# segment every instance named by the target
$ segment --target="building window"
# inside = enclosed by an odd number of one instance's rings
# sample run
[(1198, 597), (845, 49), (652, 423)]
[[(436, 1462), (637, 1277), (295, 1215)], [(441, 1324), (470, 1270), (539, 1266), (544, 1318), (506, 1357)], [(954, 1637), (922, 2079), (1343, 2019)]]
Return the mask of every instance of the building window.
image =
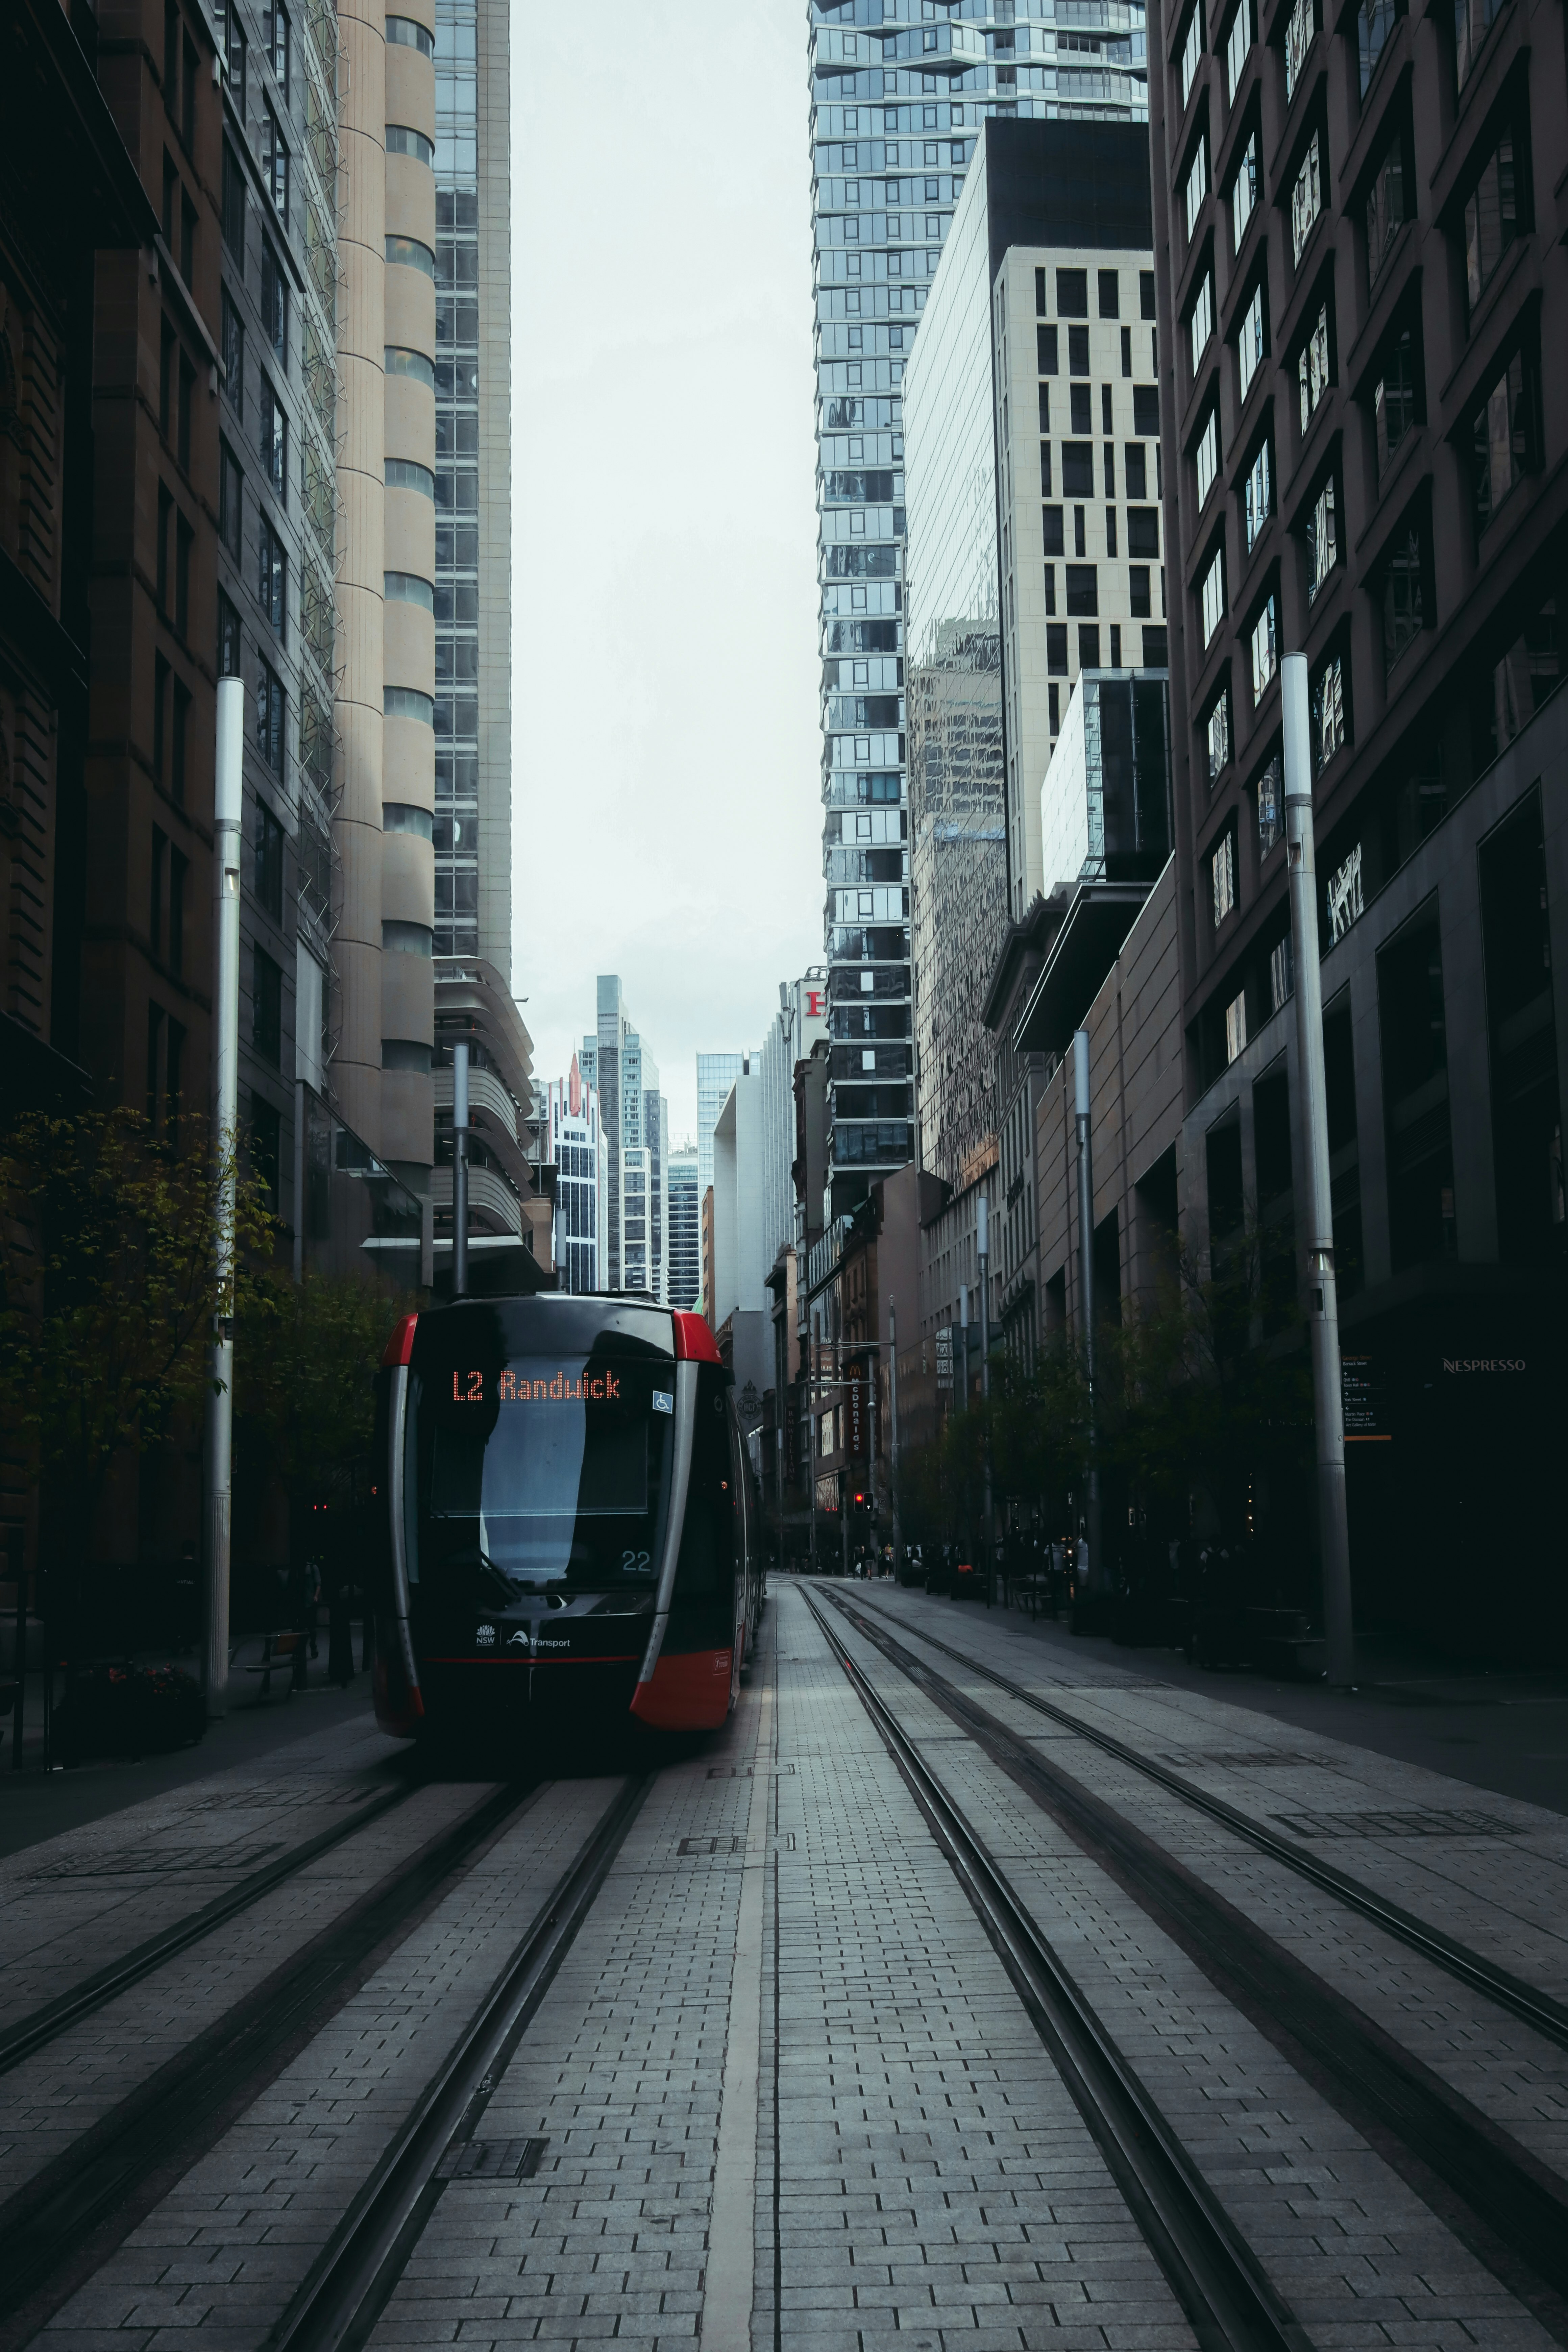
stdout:
[(282, 1035), (282, 972), (279, 965), (258, 945), (253, 948), (251, 1045), (258, 1056), (275, 1067), (280, 1066)]
[(1217, 409), (1211, 409), (1205, 421), (1195, 452), (1196, 478), (1199, 509), (1205, 505), (1219, 470), (1219, 431)]
[(1100, 665), (1100, 631), (1097, 625), (1080, 623), (1079, 632), (1079, 669), (1096, 670)]
[(261, 311), (263, 326), (270, 347), (278, 360), (286, 367), (288, 359), (288, 287), (284, 271), (271, 245), (264, 239), (262, 256), (261, 291)]
[(1131, 617), (1137, 619), (1152, 618), (1151, 572), (1149, 566), (1134, 564), (1129, 568), (1129, 607)]
[(1516, 175), (1514, 138), (1506, 132), (1486, 161), (1465, 207), (1465, 263), (1468, 300), (1472, 312), (1521, 226), (1522, 175)]
[(1294, 0), (1286, 25), (1285, 55), (1287, 103), (1293, 99), (1317, 30), (1315, 0)]
[(242, 560), (243, 529), (243, 475), (228, 444), (220, 437), (219, 527), (222, 544), (237, 565)]
[(1214, 290), (1212, 272), (1205, 274), (1198, 289), (1188, 320), (1191, 369), (1195, 381), (1205, 351), (1214, 331)]
[(1383, 610), (1385, 669), (1390, 671), (1424, 626), (1424, 552), (1420, 532), (1413, 526), (1399, 535), (1388, 558), (1384, 576)]
[(175, 805), (184, 806), (185, 795), (190, 714), (192, 696), (177, 677), (173, 682), (170, 731), (170, 794)]
[(1088, 326), (1068, 326), (1068, 372), (1071, 376), (1087, 376), (1089, 373), (1089, 339)]
[(1205, 730), (1207, 779), (1211, 791), (1231, 759), (1231, 736), (1228, 688), (1223, 689), (1209, 712)]
[(1227, 1065), (1234, 1062), (1245, 1048), (1247, 1039), (1245, 990), (1227, 1004), (1225, 1016)]
[(284, 743), (285, 694), (280, 681), (265, 659), (258, 657), (257, 693), (257, 740), (261, 755), (271, 772), (281, 778), (284, 772)]
[(1051, 445), (1047, 442), (1042, 442), (1040, 447), (1041, 494), (1043, 498), (1049, 499), (1053, 494)]
[(1377, 171), (1364, 207), (1369, 291), (1375, 285), (1390, 249), (1407, 216), (1404, 144), (1402, 135), (1392, 142)]
[(1043, 508), (1043, 526), (1044, 551), (1047, 556), (1062, 556), (1065, 551), (1063, 509), (1059, 504)]
[(1225, 43), (1227, 102), (1234, 105), (1245, 66), (1253, 43), (1252, 0), (1241, 0), (1231, 18)]
[(288, 416), (265, 376), (260, 383), (260, 457), (269, 486), (281, 503), (286, 506), (288, 498)]
[(217, 668), (220, 676), (237, 676), (240, 674), (241, 646), (239, 614), (229, 598), (220, 590), (218, 594)]
[(1092, 433), (1091, 387), (1087, 383), (1073, 383), (1069, 388), (1070, 429), (1074, 434), (1086, 436)]
[(1319, 133), (1314, 130), (1292, 187), (1290, 212), (1293, 257), (1295, 266), (1299, 268), (1309, 239), (1322, 210), (1322, 195)]
[(1279, 941), (1270, 952), (1269, 968), (1271, 1013), (1278, 1013), (1289, 1000), (1293, 992), (1292, 943), (1288, 934)]
[(1130, 558), (1157, 561), (1160, 553), (1159, 538), (1159, 509), (1151, 506), (1129, 508), (1127, 517), (1128, 554)]
[(1331, 475), (1321, 488), (1307, 519), (1306, 534), (1308, 562), (1308, 603), (1313, 603), (1339, 559), (1335, 485)]
[(257, 802), (254, 856), (254, 893), (263, 910), (276, 921), (281, 921), (283, 903), (285, 834), (280, 824), (264, 803)]
[(1243, 493), (1243, 509), (1247, 551), (1251, 553), (1272, 509), (1271, 442), (1266, 437), (1258, 446), (1246, 478)]
[(1414, 331), (1408, 325), (1400, 331), (1390, 345), (1373, 391), (1374, 432), (1379, 476), (1384, 474), (1400, 446), (1417, 421), (1416, 353)]
[(1130, 499), (1142, 500), (1148, 498), (1146, 452), (1142, 443), (1124, 444), (1123, 460), (1126, 495)]
[(1180, 54), (1180, 78), (1183, 105), (1184, 109), (1194, 87), (1203, 50), (1204, 32), (1201, 5), (1194, 5), (1189, 16), (1182, 39)]
[(183, 641), (187, 637), (189, 625), (191, 571), (195, 532), (182, 515), (176, 515), (175, 530), (175, 563), (174, 626)]
[(1474, 500), (1478, 536), (1484, 533), (1502, 503), (1528, 469), (1531, 459), (1531, 389), (1521, 353), (1516, 352), (1476, 413), (1472, 428)]
[(222, 210), (222, 228), (224, 242), (233, 259), (240, 278), (244, 277), (247, 194), (243, 168), (226, 139), (223, 150)]
[(1311, 691), (1311, 717), (1315, 767), (1321, 772), (1343, 747), (1348, 733), (1343, 656), (1336, 655), (1326, 664)]
[(281, 93), (287, 100), (289, 94), (291, 59), (290, 26), (288, 12), (279, 0), (273, 0), (269, 8), (268, 39), (274, 75)]
[(1473, 70), (1489, 31), (1501, 11), (1505, 0), (1454, 0), (1457, 87), (1462, 89)]
[(1055, 325), (1037, 327), (1037, 373), (1042, 376), (1053, 376), (1059, 373), (1058, 331)]
[(244, 322), (227, 290), (224, 288), (221, 294), (221, 332), (225, 393), (237, 417), (244, 418)]
[(1258, 613), (1249, 633), (1250, 667), (1253, 705), (1257, 707), (1274, 677), (1277, 665), (1276, 599), (1270, 593)]
[(1134, 430), (1141, 437), (1156, 442), (1160, 434), (1159, 397), (1157, 385), (1135, 385), (1133, 390)]
[(1198, 216), (1208, 192), (1208, 155), (1206, 136), (1200, 135), (1184, 183), (1184, 201), (1187, 236), (1190, 244)]
[(1217, 548), (1202, 581), (1200, 594), (1203, 642), (1206, 649), (1215, 635), (1225, 612), (1224, 545)]
[(1064, 622), (1047, 625), (1047, 673), (1052, 676), (1064, 677), (1068, 674), (1068, 630)]
[(1044, 567), (1045, 609), (1047, 616), (1055, 616), (1057, 610), (1056, 582), (1056, 566), (1048, 562)]
[(289, 221), (289, 155), (270, 107), (264, 107), (262, 113), (261, 142), (263, 169), (273, 207), (280, 223), (286, 226)]
[(1265, 354), (1267, 341), (1264, 306), (1264, 282), (1261, 276), (1255, 286), (1238, 331), (1237, 347), (1240, 401), (1245, 403)]
[(1066, 608), (1068, 614), (1076, 617), (1090, 616), (1098, 614), (1097, 571), (1094, 565), (1068, 564), (1065, 568)]
[(247, 40), (236, 9), (226, 10), (225, 27), (228, 87), (235, 108), (242, 123), (247, 118)]
[(1259, 858), (1265, 858), (1280, 839), (1282, 828), (1282, 762), (1280, 755), (1276, 753), (1258, 774), (1255, 787)]
[(258, 519), (258, 595), (262, 609), (271, 626), (280, 638), (286, 634), (287, 554), (282, 541), (266, 517), (261, 515)]
[(1360, 93), (1364, 98), (1397, 16), (1405, 12), (1395, 0), (1359, 0), (1355, 21)]
[(1331, 381), (1330, 347), (1328, 307), (1326, 300), (1320, 308), (1319, 314), (1300, 351), (1298, 363), (1299, 402), (1301, 432), (1304, 436)]
[(1092, 442), (1068, 442), (1061, 444), (1062, 490), (1066, 498), (1092, 498), (1094, 489)]
[(1227, 829), (1219, 841), (1210, 859), (1214, 928), (1217, 930), (1225, 919), (1236, 907), (1236, 891), (1235, 834)]
[(1114, 560), (1118, 555), (1117, 511), (1115, 506), (1108, 506), (1105, 511), (1106, 551), (1109, 558)]
[(1259, 184), (1259, 157), (1258, 136), (1256, 129), (1248, 137), (1230, 192), (1234, 253), (1239, 255), (1247, 227), (1257, 205)]
[(1058, 268), (1057, 271), (1057, 306), (1058, 316), (1067, 319), (1088, 319), (1089, 312), (1088, 272), (1085, 268)]
[(1119, 319), (1119, 273), (1114, 269), (1102, 269), (1097, 272), (1098, 311), (1100, 319), (1113, 320)]

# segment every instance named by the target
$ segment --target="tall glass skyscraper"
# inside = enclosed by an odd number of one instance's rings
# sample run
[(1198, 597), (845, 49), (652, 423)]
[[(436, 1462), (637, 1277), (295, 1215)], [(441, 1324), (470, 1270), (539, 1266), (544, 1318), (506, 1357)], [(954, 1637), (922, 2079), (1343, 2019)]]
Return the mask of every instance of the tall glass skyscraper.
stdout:
[(699, 1215), (702, 1198), (713, 1182), (713, 1133), (716, 1121), (731, 1087), (746, 1066), (749, 1055), (740, 1052), (697, 1053), (698, 1134), (697, 1140)]
[(1147, 71), (1142, 0), (812, 0), (809, 12), (822, 677), (825, 919), (831, 1014), (830, 1181), (833, 1213), (851, 1210), (874, 1179), (914, 1153), (912, 1078), (866, 1073), (867, 1042), (910, 1040), (912, 1027), (904, 667), (903, 370), (980, 125), (988, 114), (1147, 120)]
[(672, 1307), (689, 1310), (694, 1307), (701, 1286), (700, 1217), (698, 1184), (698, 1156), (694, 1146), (670, 1152), (668, 1162), (668, 1300)]
[(510, 984), (510, 82), (508, 16), (504, 0), (437, 0), (436, 727), (436, 955), (482, 956)]

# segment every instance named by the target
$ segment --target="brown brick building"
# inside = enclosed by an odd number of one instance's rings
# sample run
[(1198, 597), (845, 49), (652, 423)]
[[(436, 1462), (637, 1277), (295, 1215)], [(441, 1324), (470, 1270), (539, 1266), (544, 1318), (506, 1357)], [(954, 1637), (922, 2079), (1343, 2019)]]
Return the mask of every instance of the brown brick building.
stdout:
[(1352, 1550), (1363, 1612), (1447, 1629), (1473, 1599), (1478, 1559), (1508, 1565), (1495, 1610), (1512, 1625), (1568, 1635), (1560, 1577), (1564, 1206), (1561, 1116), (1568, 939), (1568, 716), (1561, 684), (1568, 541), (1568, 106), (1563, 10), (1542, 0), (1456, 0), (1408, 10), (1396, 0), (1194, 0), (1150, 12), (1151, 108), (1170, 560), (1173, 755), (1184, 1066), (1184, 1226), (1201, 1250), (1255, 1223), (1289, 1244), (1300, 1150), (1281, 797), (1279, 660), (1299, 648), (1309, 657), (1335, 1222), (1343, 1335), (1363, 1396), (1350, 1461)]

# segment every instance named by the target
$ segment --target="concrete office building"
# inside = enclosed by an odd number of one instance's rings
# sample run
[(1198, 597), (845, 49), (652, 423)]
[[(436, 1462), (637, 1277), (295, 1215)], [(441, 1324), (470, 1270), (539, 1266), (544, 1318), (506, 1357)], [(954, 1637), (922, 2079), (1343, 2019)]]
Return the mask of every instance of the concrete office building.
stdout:
[(921, 1160), (957, 1190), (969, 1184), (997, 1144), (996, 1055), (983, 1017), (985, 989), (1006, 929), (1043, 890), (1037, 793), (1079, 667), (1164, 659), (1159, 507), (1158, 401), (1145, 136), (1131, 124), (991, 121), (982, 128), (904, 382), (908, 488), (909, 749), (915, 873), (914, 942)]
[(772, 1303), (766, 1285), (772, 1259), (767, 1248), (764, 1188), (764, 1092), (761, 1068), (744, 1068), (725, 1097), (713, 1132), (712, 1289), (707, 1310), (724, 1359), (734, 1374), (743, 1423), (752, 1427), (761, 1419), (763, 1395), (772, 1381)]
[(334, 832), (339, 865), (335, 957), (339, 996), (333, 1086), (350, 1121), (403, 1181), (427, 1200), (435, 1150), (431, 1056), (434, 1042), (435, 326), (435, 33), (432, 0), (408, 0), (413, 13), (393, 16), (350, 0), (339, 16), (342, 47), (339, 496), (345, 528), (338, 591), (342, 646), (337, 709), (342, 786)]
[(1165, 18), (1152, 88), (1154, 182), (1169, 468), (1173, 740), (1185, 1079), (1181, 1179), (1190, 1243), (1223, 1255), (1255, 1220), (1266, 1258), (1300, 1269), (1293, 1178), (1301, 1155), (1281, 795), (1280, 659), (1306, 653), (1341, 1333), (1363, 1395), (1348, 1463), (1352, 1570), (1360, 1609), (1444, 1632), (1476, 1614), (1476, 1560), (1507, 1561), (1481, 1604), (1487, 1642), (1568, 1645), (1557, 1540), (1563, 1516), (1563, 1097), (1568, 946), (1568, 709), (1561, 694), (1568, 515), (1568, 253), (1563, 243), (1568, 100), (1563, 14), (1542, 0), (1473, 0), (1420, 17), (1371, 1), (1331, 22), (1304, 0), (1258, 16), (1242, 1)]
[(695, 1147), (689, 1145), (669, 1154), (668, 1163), (668, 1297), (670, 1307), (689, 1311), (694, 1309), (701, 1293), (701, 1258), (700, 1206), (698, 1180), (698, 1157)]
[[(1085, 31), (1058, 31), (1052, 0), (978, 8), (973, 16), (868, 25), (851, 0), (812, 0), (809, 15), (822, 677), (825, 922), (831, 1002), (859, 1016), (863, 978), (874, 1002), (907, 1012), (911, 999), (907, 886), (900, 843), (843, 835), (843, 814), (905, 811), (903, 542), (905, 537), (903, 371), (981, 125), (992, 115), (1142, 121), (1148, 109), (1142, 5), (1108, 6)], [(862, 1115), (833, 1099), (830, 1181), (835, 1215), (854, 1206), (874, 1176), (901, 1163), (913, 1150), (911, 1088), (878, 1087), (898, 1108)]]
[(794, 1170), (798, 1150), (795, 1081), (796, 1067), (809, 1056), (815, 1045), (828, 1036), (827, 972), (818, 965), (796, 982), (779, 983), (779, 1009), (753, 1061), (761, 1084), (762, 1124), (761, 1181), (763, 1246), (770, 1267), (782, 1252), (794, 1250), (797, 1237), (797, 1205)]

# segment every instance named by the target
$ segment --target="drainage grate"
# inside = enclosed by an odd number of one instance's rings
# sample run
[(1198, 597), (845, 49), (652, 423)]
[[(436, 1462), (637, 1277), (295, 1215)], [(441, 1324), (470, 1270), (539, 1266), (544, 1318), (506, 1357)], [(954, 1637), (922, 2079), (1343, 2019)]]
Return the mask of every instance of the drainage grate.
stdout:
[(763, 1777), (786, 1777), (795, 1775), (795, 1766), (792, 1763), (763, 1767), (749, 1766), (710, 1766), (706, 1776), (710, 1780)]
[(1521, 1827), (1483, 1812), (1431, 1811), (1376, 1811), (1340, 1813), (1300, 1812), (1270, 1817), (1293, 1835), (1312, 1839), (1443, 1837), (1509, 1837), (1524, 1833)]
[(1184, 1754), (1168, 1753), (1164, 1760), (1175, 1766), (1205, 1765), (1223, 1769), (1293, 1768), (1322, 1764), (1322, 1757), (1299, 1752), (1272, 1750), (1190, 1751)]
[(744, 1853), (747, 1842), (745, 1836), (737, 1834), (728, 1837), (687, 1837), (680, 1840), (677, 1849), (678, 1854), (689, 1857)]
[(282, 1839), (241, 1845), (129, 1848), (65, 1858), (22, 1874), (36, 1882), (199, 1873), (243, 1875), (282, 1849)]
[(548, 2137), (531, 2137), (492, 2141), (470, 2140), (450, 2143), (437, 2167), (435, 2178), (445, 2179), (519, 2180), (535, 2176), (548, 2143)]

